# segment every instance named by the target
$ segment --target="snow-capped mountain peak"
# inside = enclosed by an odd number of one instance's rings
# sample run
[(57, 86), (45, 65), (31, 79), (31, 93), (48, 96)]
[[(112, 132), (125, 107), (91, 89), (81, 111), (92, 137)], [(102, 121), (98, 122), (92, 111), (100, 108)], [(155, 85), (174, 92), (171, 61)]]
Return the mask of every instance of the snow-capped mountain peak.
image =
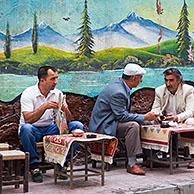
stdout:
[(137, 15), (134, 11), (131, 11), (128, 15), (126, 19), (131, 21), (138, 20), (142, 20), (142, 18)]
[(39, 23), (38, 27), (42, 29), (44, 29), (48, 27), (48, 25), (43, 21), (40, 23)]

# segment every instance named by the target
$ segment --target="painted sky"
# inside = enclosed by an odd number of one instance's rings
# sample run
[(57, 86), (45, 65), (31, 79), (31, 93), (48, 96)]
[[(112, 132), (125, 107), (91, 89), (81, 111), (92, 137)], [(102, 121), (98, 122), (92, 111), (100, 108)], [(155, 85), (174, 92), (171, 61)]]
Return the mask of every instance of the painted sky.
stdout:
[[(22, 32), (31, 27), (33, 22), (33, 14), (36, 10), (38, 18), (38, 23), (44, 21), (52, 27), (57, 31), (64, 35), (78, 32), (77, 29), (80, 25), (83, 8), (84, 4), (84, 0), (0, 0), (0, 31), (5, 32), (5, 25), (7, 21), (9, 21), (11, 34), (17, 34)], [(95, 29), (103, 27), (112, 23), (116, 23), (120, 21), (126, 17), (131, 11), (135, 11), (138, 15), (146, 19), (150, 19), (173, 30), (176, 30), (178, 24), (177, 24), (180, 14), (181, 9), (183, 5), (184, 0), (160, 0), (162, 4), (164, 11), (162, 15), (158, 16), (156, 12), (155, 4), (155, 0), (88, 0), (88, 10), (90, 18), (91, 24), (91, 28)], [(194, 32), (194, 0), (186, 0), (188, 7), (190, 24), (190, 32)], [(62, 17), (68, 17), (70, 18), (67, 22)]]

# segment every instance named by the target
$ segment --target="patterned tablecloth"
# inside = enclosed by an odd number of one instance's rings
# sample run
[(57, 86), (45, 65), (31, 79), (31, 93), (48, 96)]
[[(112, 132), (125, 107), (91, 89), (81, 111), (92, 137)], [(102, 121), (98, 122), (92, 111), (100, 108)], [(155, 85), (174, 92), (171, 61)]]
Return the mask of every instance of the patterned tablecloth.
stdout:
[(178, 126), (174, 127), (165, 128), (161, 128), (160, 125), (143, 125), (141, 128), (141, 139), (142, 147), (148, 149), (160, 150), (161, 151), (168, 152), (169, 150), (169, 143), (171, 131), (172, 132), (180, 133), (185, 132), (194, 132), (194, 125), (179, 124)]
[[(75, 137), (74, 138), (72, 134), (58, 135), (52, 135), (46, 136), (43, 138), (45, 154), (46, 160), (51, 161), (49, 162), (57, 163), (63, 166), (66, 160), (66, 158), (72, 144), (72, 143), (77, 142), (87, 142), (91, 152), (91, 157), (93, 160), (97, 160), (101, 161), (101, 155), (102, 145), (99, 140), (105, 140), (105, 154), (104, 161), (110, 163), (110, 165), (113, 161), (113, 157), (115, 153), (116, 147), (117, 149), (118, 140), (114, 136), (110, 136), (101, 134), (93, 133), (83, 133), (85, 134), (81, 137)], [(88, 134), (94, 134), (98, 137), (94, 138), (87, 138), (86, 135)]]

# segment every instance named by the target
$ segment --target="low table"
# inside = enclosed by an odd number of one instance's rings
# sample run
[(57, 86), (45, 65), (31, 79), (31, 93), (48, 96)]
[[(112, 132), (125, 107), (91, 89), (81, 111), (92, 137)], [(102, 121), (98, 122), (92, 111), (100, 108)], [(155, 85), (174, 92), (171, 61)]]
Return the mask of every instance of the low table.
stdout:
[[(45, 153), (45, 157), (49, 162), (53, 162), (55, 165), (54, 173), (55, 177), (55, 183), (57, 183), (57, 177), (62, 174), (63, 175), (65, 174), (58, 169), (57, 164), (60, 164), (62, 168), (63, 167), (68, 153), (70, 150), (70, 170), (68, 170), (66, 176), (70, 178), (70, 186), (72, 189), (73, 179), (76, 178), (84, 177), (86, 182), (87, 181), (89, 176), (101, 176), (101, 185), (104, 185), (104, 170), (105, 162), (111, 163), (113, 162), (113, 158), (118, 142), (117, 138), (110, 136), (101, 134), (93, 133), (84, 133), (84, 135), (80, 137), (75, 137), (71, 134), (63, 135), (59, 135), (45, 136), (43, 140), (44, 144)], [(85, 164), (84, 168), (80, 169), (74, 169), (73, 164), (73, 144), (84, 144), (85, 148)], [(88, 148), (90, 148), (91, 155), (91, 159), (101, 161), (102, 163), (101, 171), (95, 170), (97, 169), (92, 169), (88, 168)], [(82, 171), (86, 172), (82, 175), (75, 175), (74, 172), (76, 171)], [(87, 138), (87, 135), (91, 135), (92, 134), (96, 136), (97, 137), (91, 138)]]
[[(145, 148), (150, 150), (150, 167), (152, 170), (153, 164), (153, 162), (164, 164), (169, 164), (170, 174), (174, 173), (172, 171), (174, 163), (177, 166), (184, 163), (188, 164), (188, 163), (193, 161), (191, 158), (187, 157), (179, 157), (178, 152), (178, 147), (177, 145), (175, 156), (175, 160), (174, 162), (173, 157), (172, 150), (173, 152), (172, 145), (172, 140), (173, 136), (179, 135), (177, 134), (194, 132), (194, 125), (179, 124), (178, 126), (174, 127), (165, 128), (161, 128), (160, 125), (143, 125), (141, 128), (141, 136), (142, 148)], [(152, 150), (156, 150), (161, 151), (167, 153), (169, 153), (169, 160), (165, 161), (159, 159), (153, 158), (153, 154)], [(178, 142), (178, 137), (177, 140)]]

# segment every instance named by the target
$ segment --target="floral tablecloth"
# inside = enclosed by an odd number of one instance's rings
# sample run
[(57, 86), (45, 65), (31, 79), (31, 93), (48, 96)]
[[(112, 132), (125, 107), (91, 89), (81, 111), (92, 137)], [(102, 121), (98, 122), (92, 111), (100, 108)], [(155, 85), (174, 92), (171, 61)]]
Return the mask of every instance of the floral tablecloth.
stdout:
[[(73, 142), (88, 142), (91, 153), (91, 158), (95, 160), (101, 160), (101, 157), (102, 143), (100, 143), (100, 140), (105, 140), (105, 154), (104, 161), (111, 164), (113, 161), (113, 157), (115, 153), (116, 147), (117, 149), (118, 140), (114, 136), (110, 136), (101, 134), (93, 133), (84, 133), (84, 135), (80, 137), (75, 137), (71, 134), (59, 135), (52, 135), (46, 136), (43, 138), (45, 154), (45, 159), (51, 162), (61, 164), (59, 165), (63, 166), (66, 160), (67, 155)], [(95, 134), (97, 138), (86, 138), (87, 134)]]
[(178, 126), (174, 127), (165, 128), (161, 128), (160, 125), (142, 125), (141, 130), (141, 139), (142, 147), (148, 149), (160, 150), (161, 151), (168, 152), (169, 150), (169, 143), (171, 131), (172, 132), (180, 133), (185, 132), (194, 132), (194, 125), (179, 124)]

